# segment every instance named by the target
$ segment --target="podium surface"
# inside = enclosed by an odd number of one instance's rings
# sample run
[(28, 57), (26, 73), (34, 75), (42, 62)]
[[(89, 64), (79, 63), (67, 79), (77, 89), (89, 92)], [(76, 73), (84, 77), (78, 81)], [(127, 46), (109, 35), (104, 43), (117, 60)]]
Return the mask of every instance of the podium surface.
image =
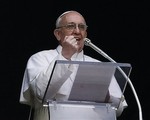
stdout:
[(116, 120), (116, 113), (115, 109), (114, 109), (108, 104), (92, 104), (72, 103), (68, 102), (62, 103), (56, 102), (58, 103), (49, 103), (49, 114), (50, 120)]
[[(109, 94), (109, 90), (108, 89), (112, 78), (116, 79), (119, 85), (123, 96), (127, 82), (127, 80), (130, 74), (131, 70), (131, 65), (128, 63), (123, 63), (101, 62), (96, 62), (74, 61), (69, 61), (57, 60), (54, 65), (53, 70), (48, 83), (43, 100), (43, 105), (48, 105), (49, 109), (49, 116), (50, 120), (116, 120), (116, 110), (119, 105), (113, 106), (113, 104), (109, 103), (108, 104), (107, 98)], [(50, 88), (50, 86), (51, 82), (55, 80), (53, 76), (57, 75), (57, 69), (65, 66), (72, 67), (76, 69), (76, 71), (74, 81), (72, 87), (68, 100), (64, 101), (54, 101), (50, 96), (52, 92)], [(120, 67), (124, 73), (123, 75), (121, 71), (120, 72)], [(58, 89), (59, 85), (54, 89)], [(65, 81), (65, 76), (64, 79)], [(121, 100), (121, 95), (120, 98)]]

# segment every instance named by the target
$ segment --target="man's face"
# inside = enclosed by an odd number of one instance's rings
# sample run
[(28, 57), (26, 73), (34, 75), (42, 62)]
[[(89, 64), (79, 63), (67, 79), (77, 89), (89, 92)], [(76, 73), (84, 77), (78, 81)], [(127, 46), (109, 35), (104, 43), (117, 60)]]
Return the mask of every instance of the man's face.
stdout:
[(64, 40), (66, 36), (74, 36), (75, 40), (76, 38), (77, 44), (79, 47), (79, 51), (81, 51), (83, 49), (84, 45), (84, 39), (87, 35), (87, 28), (84, 18), (79, 14), (75, 12), (70, 12), (72, 13), (69, 13), (63, 16), (61, 21), (60, 23), (60, 27), (58, 29), (58, 34), (60, 39), (59, 41), (61, 45)]

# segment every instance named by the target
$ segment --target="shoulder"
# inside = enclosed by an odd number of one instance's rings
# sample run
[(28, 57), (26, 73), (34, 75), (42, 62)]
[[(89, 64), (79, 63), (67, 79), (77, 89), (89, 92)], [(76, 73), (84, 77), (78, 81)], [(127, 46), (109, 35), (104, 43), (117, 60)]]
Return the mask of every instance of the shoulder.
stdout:
[(43, 50), (36, 53), (31, 56), (31, 57), (40, 56), (47, 56), (56, 54), (56, 50), (54, 49), (50, 49), (52, 50)]
[(35, 58), (45, 58), (53, 56), (57, 54), (56, 50), (54, 49), (50, 50), (46, 50), (40, 51), (30, 56), (30, 59)]
[(28, 63), (37, 63), (41, 64), (44, 63), (48, 63), (55, 58), (58, 54), (55, 49), (51, 49), (53, 50), (46, 50), (40, 51), (30, 56), (29, 60), (28, 58)]

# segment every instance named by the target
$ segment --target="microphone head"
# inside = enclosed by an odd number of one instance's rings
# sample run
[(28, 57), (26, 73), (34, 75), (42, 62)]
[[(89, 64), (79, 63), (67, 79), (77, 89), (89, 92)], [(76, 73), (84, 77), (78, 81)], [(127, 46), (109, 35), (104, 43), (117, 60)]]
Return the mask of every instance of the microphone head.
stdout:
[(84, 38), (84, 43), (86, 46), (90, 46), (89, 45), (91, 42), (91, 40), (87, 38)]

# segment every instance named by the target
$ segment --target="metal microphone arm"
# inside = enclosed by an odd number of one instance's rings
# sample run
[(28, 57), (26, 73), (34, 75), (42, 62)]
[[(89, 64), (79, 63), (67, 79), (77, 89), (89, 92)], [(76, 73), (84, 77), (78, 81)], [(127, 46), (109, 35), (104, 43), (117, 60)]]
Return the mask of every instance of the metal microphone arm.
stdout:
[(90, 39), (86, 38), (85, 39), (85, 44), (86, 46), (90, 46), (92, 48), (100, 54), (110, 61), (116, 63), (116, 61), (115, 61), (105, 53), (99, 48), (92, 43)]
[[(139, 120), (143, 120), (142, 114), (142, 110), (141, 105), (139, 100), (135, 89), (129, 77), (127, 77), (127, 76), (124, 72), (120, 67), (117, 67), (118, 69), (123, 75), (125, 77), (131, 88), (135, 97), (138, 107), (139, 111)], [(89, 46), (103, 56), (110, 61), (115, 63), (117, 62), (110, 57), (104, 52), (99, 48), (92, 43), (90, 39), (86, 38), (84, 40), (85, 45), (88, 46)]]

